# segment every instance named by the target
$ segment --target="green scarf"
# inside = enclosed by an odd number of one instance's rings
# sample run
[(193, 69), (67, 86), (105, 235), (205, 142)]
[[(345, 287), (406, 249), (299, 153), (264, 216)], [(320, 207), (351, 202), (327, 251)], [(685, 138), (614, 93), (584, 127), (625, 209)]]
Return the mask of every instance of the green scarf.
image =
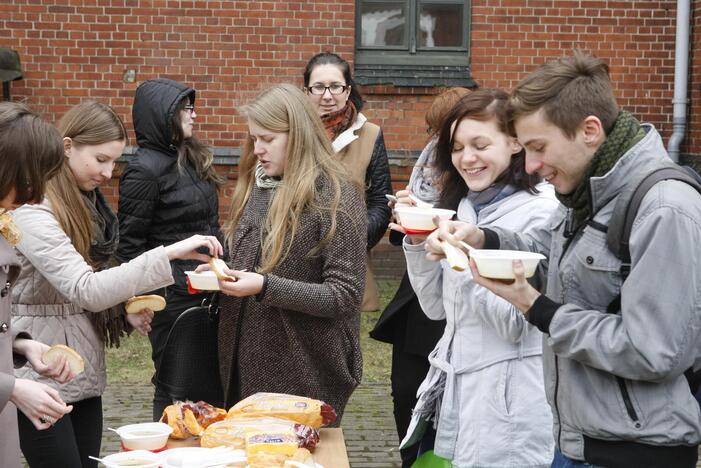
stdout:
[(614, 123), (614, 127), (603, 143), (597, 150), (589, 164), (585, 177), (575, 190), (569, 194), (555, 194), (561, 203), (572, 210), (572, 229), (575, 230), (591, 215), (590, 190), (589, 180), (593, 177), (601, 177), (608, 173), (622, 156), (637, 143), (644, 138), (645, 133), (639, 122), (631, 113), (621, 110)]

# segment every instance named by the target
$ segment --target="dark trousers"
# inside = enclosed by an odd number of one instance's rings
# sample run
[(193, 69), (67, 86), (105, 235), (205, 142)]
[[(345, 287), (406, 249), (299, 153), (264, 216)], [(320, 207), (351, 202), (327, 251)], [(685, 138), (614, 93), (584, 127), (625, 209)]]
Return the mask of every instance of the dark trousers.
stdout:
[[(176, 294), (169, 291), (167, 298), (168, 303), (166, 308), (159, 312), (155, 313), (151, 326), (152, 330), (149, 334), (149, 338), (152, 348), (152, 358), (157, 375), (160, 366), (161, 357), (165, 348), (169, 332), (173, 324), (180, 314), (189, 308), (199, 306), (207, 295), (203, 294), (190, 295)], [(153, 420), (158, 421), (162, 415), (164, 408), (172, 403), (172, 399), (164, 389), (160, 387), (154, 379), (155, 389), (153, 403)]]
[[(404, 327), (398, 327), (400, 331), (396, 335), (392, 353), (392, 359), (391, 382), (395, 422), (400, 440), (405, 436), (411, 420), (412, 411), (417, 401), (416, 394), (418, 388), (426, 376), (430, 366), (427, 357), (404, 352)], [(406, 468), (411, 466), (416, 459), (419, 446), (416, 444), (400, 451), (402, 462), (402, 467)]]
[(72, 412), (64, 416), (48, 429), (44, 430), (37, 430), (32, 423), (22, 412), (18, 410), (18, 420), (20, 439), (20, 446), (26, 460), (31, 468), (54, 468), (58, 467), (97, 468), (97, 462), (88, 458), (89, 454), (99, 458), (103, 426), (101, 397), (95, 397), (72, 403), (73, 408)]

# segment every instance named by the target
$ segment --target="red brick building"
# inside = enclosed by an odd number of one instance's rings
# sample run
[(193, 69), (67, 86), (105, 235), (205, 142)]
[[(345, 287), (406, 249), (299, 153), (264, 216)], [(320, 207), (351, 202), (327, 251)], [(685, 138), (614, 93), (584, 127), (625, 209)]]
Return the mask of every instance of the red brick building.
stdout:
[[(197, 134), (215, 148), (220, 169), (234, 182), (238, 149), (245, 135), (245, 126), (235, 109), (269, 84), (284, 81), (301, 84), (302, 70), (308, 58), (323, 50), (332, 50), (354, 63), (356, 77), (367, 102), (364, 113), (384, 129), (396, 187), (403, 187), (414, 159), (427, 140), (422, 115), (434, 96), (443, 87), (456, 84), (511, 88), (525, 75), (548, 58), (566, 54), (574, 48), (586, 49), (609, 61), (620, 104), (643, 120), (654, 124), (667, 141), (671, 133), (676, 19), (676, 1), (620, 0), (448, 0), (444, 1), (398, 0), (179, 1), (173, 0), (113, 0), (105, 3), (76, 0), (6, 0), (0, 4), (0, 46), (15, 49), (20, 54), (24, 78), (11, 84), (12, 99), (24, 99), (55, 122), (67, 108), (88, 97), (111, 104), (131, 127), (130, 107), (135, 87), (143, 80), (163, 76), (184, 82), (197, 89)], [(695, 162), (694, 156), (701, 156), (701, 69), (701, 34), (691, 35), (690, 45), (688, 126), (682, 146), (682, 160)], [(699, 29), (701, 4), (692, 1), (692, 31)], [(105, 192), (115, 202), (118, 171)], [(229, 209), (231, 186), (222, 195), (222, 215)]]

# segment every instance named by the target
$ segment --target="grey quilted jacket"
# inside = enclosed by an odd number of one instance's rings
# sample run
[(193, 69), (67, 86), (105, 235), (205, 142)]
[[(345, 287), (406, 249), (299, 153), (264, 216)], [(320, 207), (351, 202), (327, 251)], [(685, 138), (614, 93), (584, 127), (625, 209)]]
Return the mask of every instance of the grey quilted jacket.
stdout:
[(33, 338), (48, 345), (65, 344), (76, 350), (85, 360), (85, 371), (64, 385), (40, 376), (27, 365), (15, 371), (16, 377), (39, 381), (59, 390), (62, 398), (69, 403), (101, 395), (106, 385), (104, 346), (87, 314), (97, 313), (139, 294), (172, 284), (173, 280), (169, 261), (163, 247), (153, 248), (130, 262), (96, 273), (76, 250), (52, 213), (47, 200), (38, 205), (26, 205), (13, 211), (13, 219), (22, 232), (22, 239), (17, 248), (21, 261), (22, 271), (12, 290), (12, 326), (15, 330), (29, 332)]

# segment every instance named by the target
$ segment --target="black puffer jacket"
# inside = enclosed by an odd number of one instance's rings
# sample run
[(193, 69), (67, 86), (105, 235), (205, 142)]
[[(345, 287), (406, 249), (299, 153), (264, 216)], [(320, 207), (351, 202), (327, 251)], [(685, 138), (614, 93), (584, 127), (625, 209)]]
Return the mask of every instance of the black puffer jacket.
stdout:
[(390, 220), (391, 212), (385, 195), (392, 193), (391, 180), (388, 159), (382, 132), (380, 131), (374, 146), (372, 156), (366, 174), (366, 200), (368, 219), (368, 250), (372, 248), (380, 241), (387, 229)]
[[(172, 138), (171, 120), (178, 104), (183, 99), (195, 100), (195, 90), (169, 79), (157, 79), (144, 82), (137, 89), (132, 112), (135, 131), (139, 148), (120, 178), (118, 212), (120, 232), (120, 240), (116, 255), (118, 261), (125, 262), (156, 246), (170, 244), (197, 234), (215, 235), (221, 240), (218, 216), (218, 198), (215, 184), (201, 179), (191, 164), (184, 164), (182, 170), (178, 169), (176, 148), (171, 144)], [(200, 262), (176, 260), (171, 262), (175, 284), (168, 289), (179, 294), (187, 294), (186, 281), (184, 271), (193, 270)]]

